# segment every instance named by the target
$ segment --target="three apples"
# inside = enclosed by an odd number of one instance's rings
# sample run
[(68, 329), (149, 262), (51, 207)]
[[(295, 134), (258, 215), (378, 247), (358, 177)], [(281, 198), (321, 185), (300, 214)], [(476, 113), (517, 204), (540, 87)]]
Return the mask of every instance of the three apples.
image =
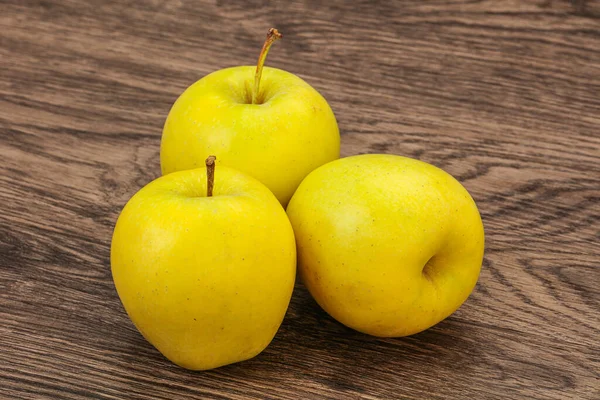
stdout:
[(475, 203), (461, 184), (439, 168), (413, 159), (389, 155), (364, 155), (339, 159), (340, 139), (336, 119), (324, 98), (303, 80), (285, 71), (262, 67), (270, 47), (281, 35), (273, 28), (268, 34), (256, 67), (235, 67), (214, 72), (189, 87), (174, 104), (165, 123), (161, 145), (162, 176), (144, 187), (130, 199), (117, 220), (111, 247), (111, 266), (116, 289), (127, 313), (142, 335), (170, 360), (183, 367), (202, 371), (254, 357), (268, 346), (282, 322), (292, 294), (298, 262), (299, 273), (310, 293), (326, 312), (345, 325), (368, 334), (385, 337), (405, 336), (419, 332), (446, 318), (466, 300), (476, 284), (482, 262), (484, 242), (483, 226)]

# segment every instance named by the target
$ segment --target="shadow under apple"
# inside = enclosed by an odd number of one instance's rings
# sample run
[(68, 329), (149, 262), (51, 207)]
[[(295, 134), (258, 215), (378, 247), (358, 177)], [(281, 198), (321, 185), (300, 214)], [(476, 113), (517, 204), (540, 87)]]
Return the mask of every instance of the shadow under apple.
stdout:
[[(453, 315), (432, 328), (413, 336), (401, 338), (379, 338), (363, 334), (346, 327), (333, 319), (314, 301), (302, 283), (297, 283), (287, 314), (277, 334), (271, 344), (255, 358), (208, 371), (188, 371), (173, 364), (165, 358), (136, 332), (124, 342), (129, 348), (122, 352), (122, 360), (134, 369), (149, 372), (159, 370), (165, 385), (171, 380), (175, 380), (195, 392), (202, 393), (206, 385), (250, 397), (266, 397), (261, 389), (266, 382), (283, 390), (299, 392), (297, 385), (303, 385), (302, 394), (307, 392), (354, 395), (382, 394), (389, 395), (400, 385), (408, 391), (417, 386), (414, 396), (429, 391), (439, 391), (440, 385), (453, 385), (444, 378), (452, 376), (451, 372), (460, 367), (466, 377), (482, 357), (481, 350), (476, 344), (477, 340), (467, 326)], [(431, 376), (430, 380), (416, 380), (416, 376)], [(279, 396), (273, 392), (274, 399)]]

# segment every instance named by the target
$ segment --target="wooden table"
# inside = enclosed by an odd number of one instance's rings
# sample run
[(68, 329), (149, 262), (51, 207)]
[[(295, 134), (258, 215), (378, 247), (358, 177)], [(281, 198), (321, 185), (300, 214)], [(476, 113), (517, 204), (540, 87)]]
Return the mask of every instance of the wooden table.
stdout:
[[(1, 0), (0, 5), (0, 398), (132, 399), (235, 398), (412, 398), (600, 399), (600, 2), (584, 1), (326, 1), (308, 0), (303, 2), (144, 0), (98, 1), (56, 0)], [(335, 322), (315, 304), (301, 283), (297, 285), (288, 314), (273, 343), (256, 359), (207, 372), (188, 372), (168, 362), (134, 329), (119, 301), (111, 278), (109, 255), (111, 235), (118, 214), (130, 196), (159, 174), (159, 146), (162, 126), (172, 103), (188, 85), (211, 71), (228, 66), (254, 63), (268, 27), (277, 26), (286, 37), (272, 49), (267, 64), (297, 73), (328, 99), (340, 123), (343, 155), (378, 152), (406, 155), (433, 163), (454, 175), (467, 187), (479, 205), (487, 233), (485, 264), (476, 291), (458, 312), (430, 330), (409, 338), (379, 339), (356, 333)]]

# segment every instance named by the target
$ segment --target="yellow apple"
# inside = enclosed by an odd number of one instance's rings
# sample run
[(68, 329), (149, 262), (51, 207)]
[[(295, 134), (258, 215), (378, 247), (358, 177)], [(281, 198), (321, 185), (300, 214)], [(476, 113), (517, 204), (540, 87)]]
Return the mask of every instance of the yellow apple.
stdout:
[(484, 251), (484, 230), (477, 207), (466, 189), (449, 174), (427, 163), (404, 157), (388, 155), (360, 155), (337, 160), (320, 167), (307, 176), (291, 199), (287, 211), (296, 236), (299, 272), (308, 290), (325, 311), (344, 325), (368, 334), (384, 337), (406, 336), (427, 329), (450, 315), (467, 299), (478, 279)]
[(177, 100), (168, 114), (163, 131), (160, 154), (162, 173), (167, 174), (176, 171), (200, 167), (209, 154), (218, 154), (220, 165), (230, 166), (251, 175), (266, 185), (285, 206), (304, 177), (318, 166), (339, 158), (340, 140), (336, 119), (326, 100), (314, 89), (302, 79), (286, 71), (263, 67), (270, 44), (281, 35), (275, 30), (271, 30), (261, 53), (257, 67), (247, 66), (228, 68), (211, 73), (190, 86)]
[[(111, 251), (112, 274), (118, 294), (130, 318), (143, 336), (171, 361), (187, 369), (204, 370), (248, 359), (258, 354), (270, 343), (281, 323), (291, 298), (296, 273), (296, 256), (293, 230), (279, 202), (263, 184), (239, 171), (218, 165), (216, 169), (213, 188), (204, 168), (178, 172), (156, 179), (133, 196), (120, 214), (113, 235)], [(215, 165), (208, 159), (209, 168)]]

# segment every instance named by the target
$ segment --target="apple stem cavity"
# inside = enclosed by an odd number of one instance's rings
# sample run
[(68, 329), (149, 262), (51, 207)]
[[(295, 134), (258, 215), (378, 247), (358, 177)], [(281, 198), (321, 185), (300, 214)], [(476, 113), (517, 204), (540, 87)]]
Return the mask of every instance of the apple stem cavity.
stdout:
[(212, 155), (205, 160), (205, 163), (207, 171), (207, 197), (212, 197), (213, 193), (214, 183), (215, 163), (216, 157)]
[(267, 33), (267, 37), (264, 43), (258, 59), (255, 75), (254, 85), (252, 95), (252, 104), (258, 104), (258, 100), (260, 83), (263, 68), (267, 55), (272, 44), (277, 40), (282, 38), (282, 34), (275, 28), (271, 28)]

